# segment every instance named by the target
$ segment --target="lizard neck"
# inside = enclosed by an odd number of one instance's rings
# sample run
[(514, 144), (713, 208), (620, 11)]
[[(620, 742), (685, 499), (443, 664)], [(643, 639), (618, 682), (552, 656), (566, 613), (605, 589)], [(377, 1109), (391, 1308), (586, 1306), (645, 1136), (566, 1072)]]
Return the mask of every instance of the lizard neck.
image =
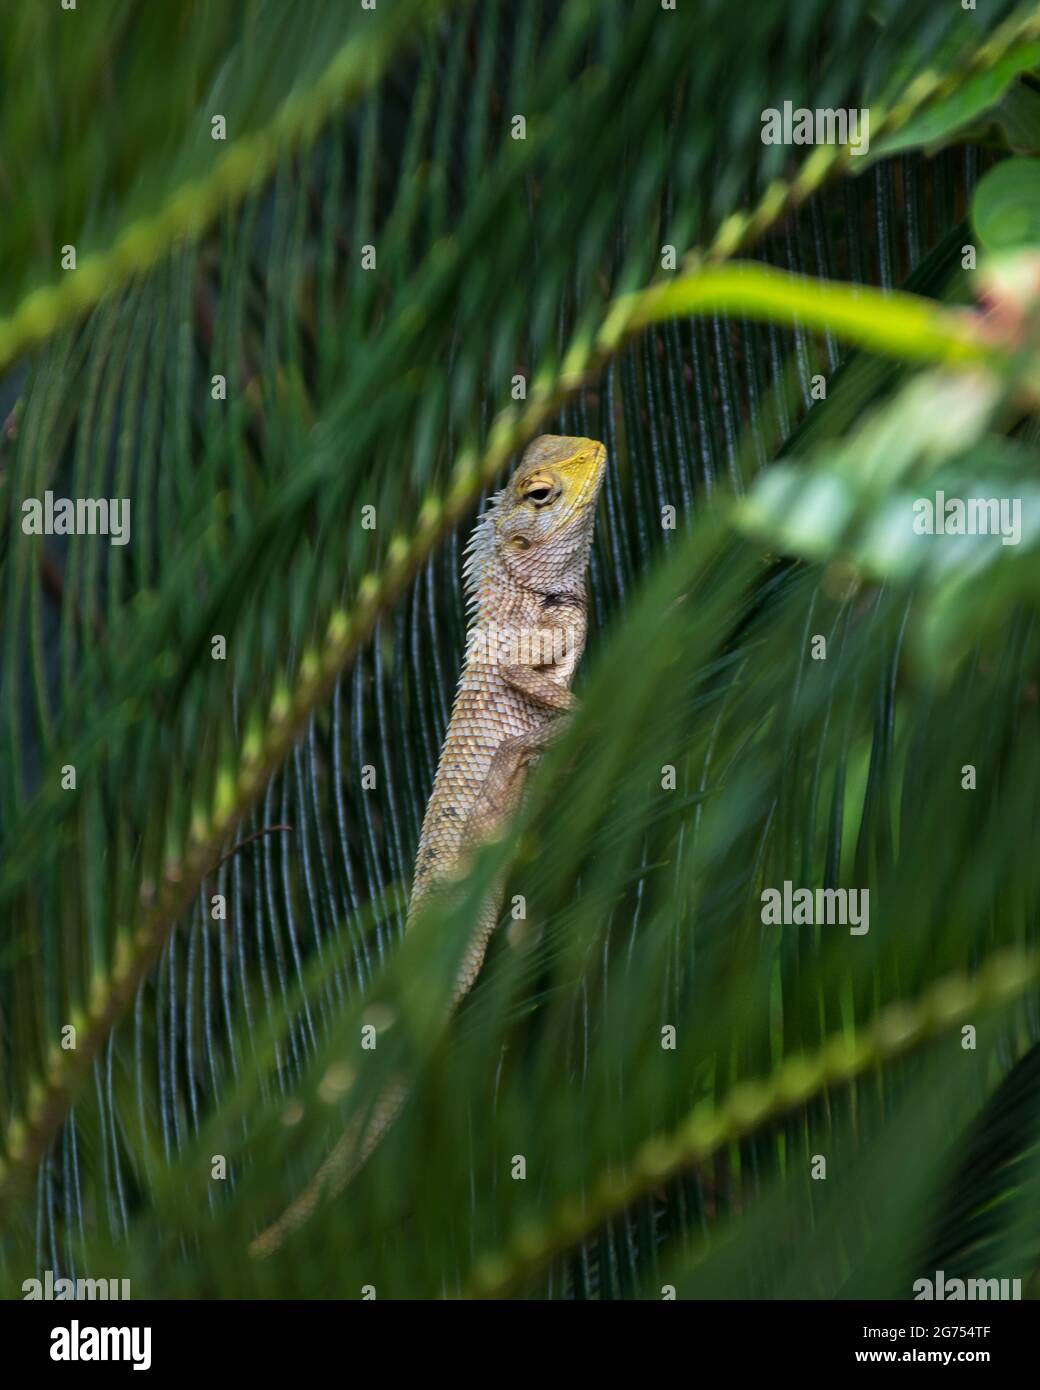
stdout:
[(471, 593), (470, 608), (470, 629), (482, 626), (521, 605), (530, 592), (515, 580), (501, 564), (489, 565), (484, 574), (480, 576)]

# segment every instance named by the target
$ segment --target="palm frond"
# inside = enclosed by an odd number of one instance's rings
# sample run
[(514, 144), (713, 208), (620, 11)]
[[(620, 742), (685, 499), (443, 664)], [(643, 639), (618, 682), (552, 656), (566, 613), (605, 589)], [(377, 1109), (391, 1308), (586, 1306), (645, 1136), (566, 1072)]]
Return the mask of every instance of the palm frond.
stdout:
[[(902, 1296), (932, 1257), (994, 1274), (1036, 1260), (1031, 1145), (1023, 1098), (1037, 1035), (1036, 702), (1035, 547), (912, 551), (899, 529), (915, 490), (987, 488), (1034, 501), (1033, 340), (986, 340), (968, 385), (918, 324), (904, 334), (926, 371), (863, 350), (894, 341), (900, 297), (878, 296), (879, 337), (848, 343), (836, 318), (696, 296), (738, 254), (787, 277), (927, 297), (923, 320), (979, 332), (964, 254), (978, 179), (1010, 149), (1035, 153), (1036, 6), (807, 0), (797, 7), (523, 3), (282, 6), (244, 0), (188, 15), (165, 5), (4, 21), (7, 70), (31, 69), (60, 119), (5, 82), (1, 175), (19, 210), (0, 230), (2, 589), (0, 1064), (4, 1282), (118, 1261), (139, 1290), (166, 1296), (523, 1294), (556, 1297), (715, 1296)], [(519, 446), (543, 428), (603, 438), (611, 460), (590, 575), (594, 626), (576, 726), (538, 770), (520, 823), (473, 868), (463, 903), (403, 932), (410, 867), (464, 649), (462, 546), (477, 510)], [(412, 1098), (372, 1164), (268, 1261), (248, 1258), (249, 1241), (318, 1167), (341, 1128), (404, 1073)], [(762, 108), (784, 103), (872, 110), (872, 156), (822, 146), (803, 160), (761, 140)], [(503, 866), (525, 912), (499, 931), (484, 977), (450, 1029), (441, 1009), (481, 893)], [(870, 889), (870, 931), (765, 925), (760, 892), (781, 883)], [(23, 532), (22, 502), (55, 496), (132, 498), (131, 545)], [(77, 246), (78, 270), (57, 271), (63, 245)]]

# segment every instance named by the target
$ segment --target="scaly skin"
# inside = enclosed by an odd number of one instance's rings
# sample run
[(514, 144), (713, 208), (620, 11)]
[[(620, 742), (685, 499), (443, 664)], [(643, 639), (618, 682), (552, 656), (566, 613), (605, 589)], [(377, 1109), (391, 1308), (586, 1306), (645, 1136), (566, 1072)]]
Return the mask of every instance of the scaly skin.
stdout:
[[(569, 688), (585, 645), (587, 627), (586, 578), (597, 500), (607, 456), (602, 443), (578, 437), (541, 436), (529, 446), (511, 478), (479, 521), (468, 546), (465, 575), (471, 613), (466, 660), (421, 833), (408, 916), (410, 928), (433, 893), (449, 895), (476, 848), (499, 833), (520, 803), (528, 762), (546, 747), (575, 703)], [(253, 1256), (269, 1255), (310, 1215), (327, 1184), (338, 1191), (368, 1158), (408, 1097), (408, 1088), (400, 1082), (382, 1094), (363, 1128), (352, 1123), (305, 1192), (249, 1247)], [(501, 907), (501, 880), (482, 902), (455, 983), (448, 1011), (453, 1010), (477, 979)]]
[[(471, 613), (468, 653), (420, 837), (409, 914), (410, 925), (437, 885), (459, 873), (472, 850), (498, 832), (518, 804), (528, 761), (545, 747), (561, 716), (575, 705), (569, 688), (586, 639), (586, 572), (606, 451), (601, 444), (582, 438), (542, 436), (530, 446), (506, 488), (496, 496), (475, 530), (467, 551), (466, 577)], [(499, 909), (499, 896), (490, 895), (480, 910), (452, 997), (453, 1007), (476, 980)], [(554, 660), (543, 662), (555, 644)]]

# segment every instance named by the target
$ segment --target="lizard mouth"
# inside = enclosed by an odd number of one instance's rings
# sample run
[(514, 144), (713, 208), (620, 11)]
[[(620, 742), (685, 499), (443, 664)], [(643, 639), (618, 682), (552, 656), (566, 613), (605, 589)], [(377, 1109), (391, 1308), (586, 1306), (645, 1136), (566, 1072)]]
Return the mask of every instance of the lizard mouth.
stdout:
[(575, 515), (581, 514), (586, 507), (593, 504), (597, 496), (604, 477), (607, 454), (605, 446), (597, 441), (589, 441), (594, 445), (582, 461), (584, 465), (573, 503), (573, 511)]

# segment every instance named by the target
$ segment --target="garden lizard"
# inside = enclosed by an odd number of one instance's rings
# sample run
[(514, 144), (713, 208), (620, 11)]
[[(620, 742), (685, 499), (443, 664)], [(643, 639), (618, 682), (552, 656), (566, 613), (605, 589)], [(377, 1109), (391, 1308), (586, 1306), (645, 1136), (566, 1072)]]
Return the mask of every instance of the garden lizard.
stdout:
[[(467, 545), (464, 572), (469, 618), (466, 659), (420, 836), (407, 922), (411, 928), (432, 894), (450, 892), (449, 883), (461, 877), (475, 849), (498, 834), (519, 805), (528, 762), (547, 747), (576, 701), (569, 688), (585, 645), (587, 626), (586, 574), (592, 542), (597, 499), (605, 470), (606, 450), (601, 443), (585, 438), (545, 435), (532, 442), (505, 487), (492, 498)], [(310, 1214), (327, 1184), (338, 1190), (366, 1160), (408, 1097), (403, 1082), (381, 1094), (363, 1130), (350, 1127), (305, 1192), (249, 1248), (254, 1255), (268, 1255)], [(503, 884), (499, 882), (481, 904), (454, 985), (449, 1006), (452, 1011), (476, 981), (498, 915)]]

